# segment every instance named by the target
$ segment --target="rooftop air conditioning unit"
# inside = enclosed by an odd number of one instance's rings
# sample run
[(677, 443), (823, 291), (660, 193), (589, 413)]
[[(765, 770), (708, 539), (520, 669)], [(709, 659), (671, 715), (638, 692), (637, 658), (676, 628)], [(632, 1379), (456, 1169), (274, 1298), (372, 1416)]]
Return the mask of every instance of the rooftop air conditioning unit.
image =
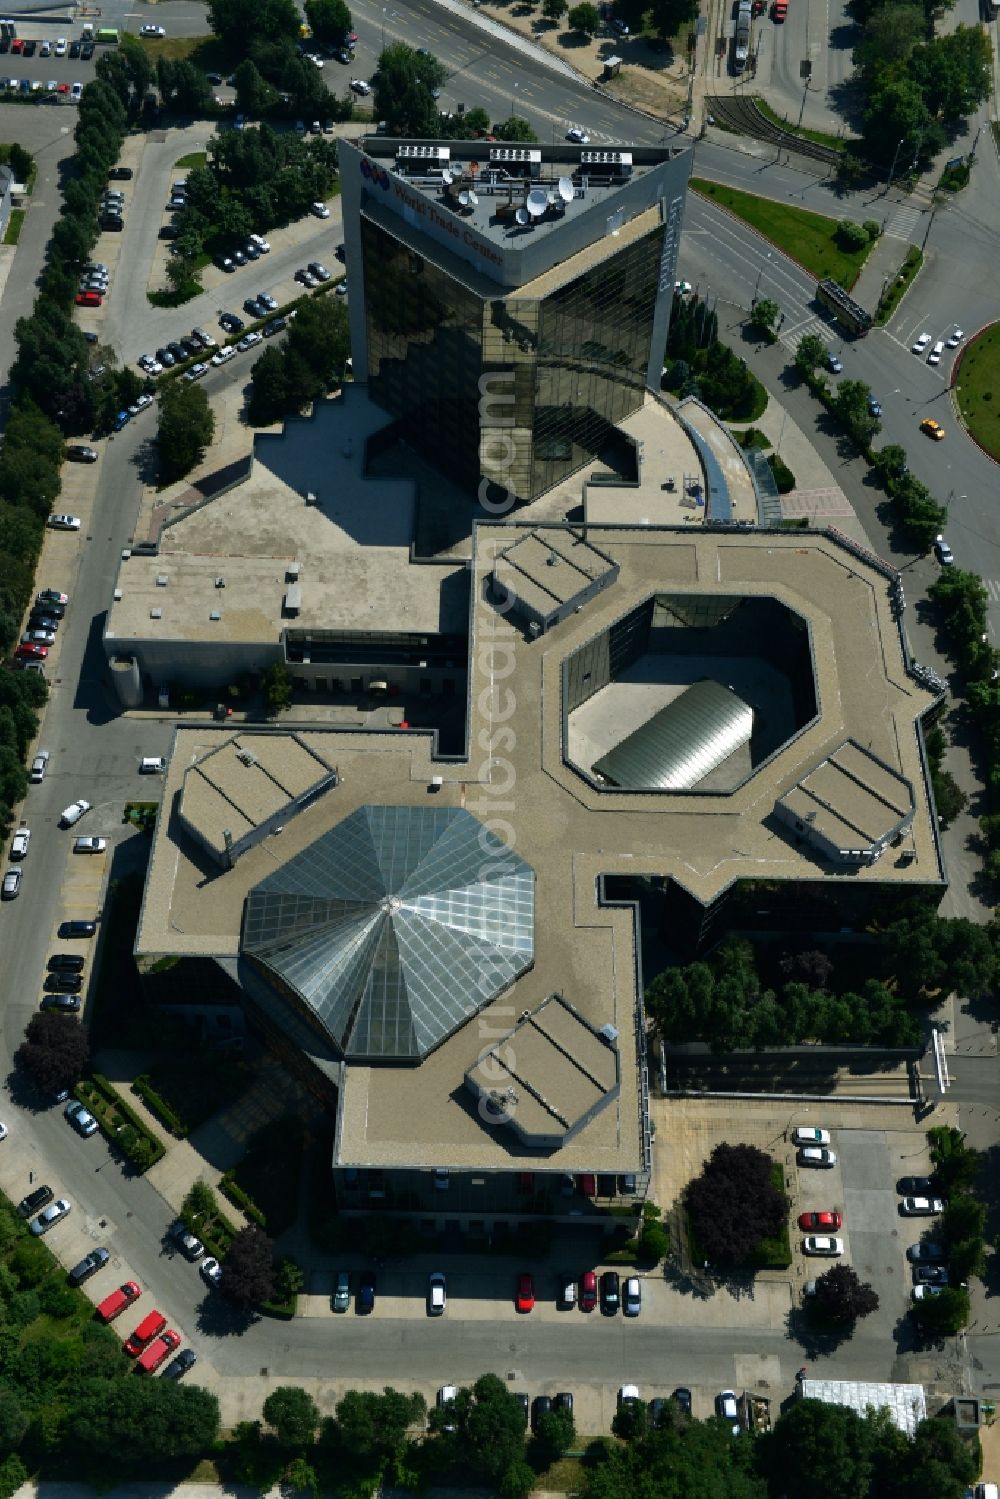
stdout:
[(162, 618), (162, 608), (154, 608), (150, 610), (150, 618), (155, 620)]
[(218, 589), (224, 588), (226, 585), (224, 576), (219, 575), (215, 579), (215, 588)]
[(169, 575), (165, 574), (159, 574), (156, 578), (156, 586), (163, 588), (168, 587)]
[(610, 1024), (606, 1024), (598, 1030), (598, 1034), (603, 1041), (610, 1046), (616, 1046), (618, 1038), (618, 1032), (617, 1028)]
[(217, 610), (212, 610), (210, 613), (210, 620), (214, 621), (218, 621), (222, 619), (221, 611)]

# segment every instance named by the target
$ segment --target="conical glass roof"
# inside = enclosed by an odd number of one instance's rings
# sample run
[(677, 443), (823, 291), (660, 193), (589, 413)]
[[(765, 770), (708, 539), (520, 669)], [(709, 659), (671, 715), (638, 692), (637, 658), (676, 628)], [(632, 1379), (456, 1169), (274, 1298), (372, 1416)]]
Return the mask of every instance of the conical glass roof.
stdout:
[(280, 989), (291, 988), (312, 1011), (346, 1058), (418, 1060), (516, 979), (533, 961), (534, 874), (530, 866), (500, 843), (473, 815), (455, 807), (369, 807), (359, 809), (252, 890), (246, 902), (242, 951), (272, 973)]

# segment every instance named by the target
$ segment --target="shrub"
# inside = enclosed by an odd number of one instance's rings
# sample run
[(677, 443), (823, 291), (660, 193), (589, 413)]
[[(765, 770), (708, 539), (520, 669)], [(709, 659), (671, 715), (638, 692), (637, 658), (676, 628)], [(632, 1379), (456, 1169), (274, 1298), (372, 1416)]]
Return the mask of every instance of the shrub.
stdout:
[(188, 1126), (180, 1118), (169, 1104), (155, 1088), (147, 1074), (141, 1074), (132, 1080), (131, 1090), (141, 1098), (171, 1133), (180, 1138), (186, 1137), (189, 1132)]
[(72, 1288), (67, 1284), (55, 1279), (50, 1279), (43, 1284), (38, 1294), (41, 1310), (49, 1316), (59, 1319), (71, 1316), (77, 1307), (77, 1298)]

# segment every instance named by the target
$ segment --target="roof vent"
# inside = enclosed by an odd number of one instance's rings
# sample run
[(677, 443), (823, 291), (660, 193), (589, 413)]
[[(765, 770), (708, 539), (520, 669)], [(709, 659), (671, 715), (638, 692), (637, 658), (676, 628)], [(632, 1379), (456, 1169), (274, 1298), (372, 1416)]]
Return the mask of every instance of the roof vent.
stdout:
[(168, 586), (169, 576), (168, 574), (159, 574), (156, 578), (156, 586), (159, 587), (164, 588)]
[(150, 610), (150, 618), (155, 620), (162, 618), (162, 608), (154, 608)]
[(301, 564), (299, 560), (293, 560), (286, 566), (286, 581), (293, 582), (297, 582), (299, 579)]
[(121, 561), (129, 560), (132, 554), (131, 548), (124, 548), (121, 553)]
[(226, 584), (224, 576), (216, 576), (214, 586), (218, 589), (224, 588)]
[(216, 621), (221, 620), (222, 615), (220, 610), (211, 610), (209, 615), (210, 620)]
[(616, 1046), (618, 1038), (618, 1032), (617, 1028), (610, 1024), (606, 1024), (598, 1030), (598, 1034), (603, 1041), (610, 1046)]
[(237, 757), (240, 762), (248, 768), (254, 768), (258, 763), (256, 757), (248, 750), (240, 748), (237, 752)]

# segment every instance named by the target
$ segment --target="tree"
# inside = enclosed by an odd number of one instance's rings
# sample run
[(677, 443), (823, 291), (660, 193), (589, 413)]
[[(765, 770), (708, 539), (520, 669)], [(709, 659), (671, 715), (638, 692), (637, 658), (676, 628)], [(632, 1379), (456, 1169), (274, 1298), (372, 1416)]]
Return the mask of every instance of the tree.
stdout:
[(983, 1239), (985, 1233), (986, 1209), (984, 1202), (963, 1193), (950, 1199), (942, 1217), (942, 1229), (947, 1243), (961, 1243), (973, 1239)]
[(881, 424), (878, 418), (871, 413), (869, 407), (870, 389), (863, 381), (847, 379), (839, 382), (833, 404), (834, 411), (859, 447), (867, 447), (880, 429)]
[(290, 409), (286, 364), (283, 349), (272, 344), (262, 354), (253, 366), (251, 387), (247, 404), (247, 420), (251, 425), (260, 426), (270, 425), (288, 413)]
[(285, 38), (293, 40), (299, 37), (300, 16), (294, 0), (210, 0), (207, 15), (212, 31), (239, 55), (243, 55), (257, 42)]
[(405, 1395), (388, 1385), (381, 1395), (371, 1391), (347, 1391), (336, 1407), (337, 1436), (345, 1450), (367, 1457), (388, 1458), (398, 1454), (405, 1443), (408, 1427), (422, 1420), (426, 1409), (424, 1398), (420, 1394)]
[(26, 1039), (18, 1049), (16, 1060), (30, 1075), (39, 1088), (50, 1095), (71, 1088), (88, 1067), (90, 1058), (89, 1030), (73, 1018), (50, 1012), (43, 1012), (32, 1016), (26, 1029)]
[[(263, 77), (256, 65), (246, 57), (237, 67), (233, 76), (236, 90), (236, 108), (242, 112), (253, 117), (258, 117), (268, 113), (278, 101), (278, 93)], [(190, 191), (188, 197), (191, 202)]]
[(869, 236), (862, 226), (853, 221), (845, 219), (838, 222), (836, 234), (838, 241), (845, 250), (854, 251), (862, 249), (868, 242)]
[(899, 444), (889, 444), (875, 453), (873, 466), (878, 477), (883, 486), (887, 486), (892, 480), (901, 477), (907, 466), (907, 457), (906, 452)]
[(76, 1452), (107, 1462), (120, 1461), (124, 1453), (130, 1462), (201, 1456), (212, 1446), (219, 1429), (218, 1399), (204, 1388), (159, 1380), (122, 1379), (83, 1379), (75, 1386), (67, 1436)]
[(558, 23), (566, 13), (568, 9), (568, 0), (542, 0), (542, 11), (544, 18), (554, 24)]
[(749, 1144), (723, 1144), (715, 1147), (700, 1176), (688, 1184), (683, 1195), (701, 1251), (712, 1264), (736, 1265), (748, 1263), (763, 1240), (780, 1232), (787, 1212), (785, 1196), (771, 1181), (772, 1159), (764, 1152)]
[(935, 1174), (942, 1193), (947, 1196), (972, 1189), (978, 1180), (983, 1164), (983, 1153), (966, 1145), (964, 1132), (952, 1127), (933, 1127), (928, 1132), (928, 1139), (931, 1149), (931, 1158), (935, 1166)]
[(161, 388), (158, 406), (158, 435), (160, 476), (162, 482), (169, 483), (187, 474), (200, 458), (204, 449), (210, 445), (215, 429), (215, 420), (204, 392), (198, 385), (180, 380), (171, 382)]
[(319, 1491), (319, 1479), (315, 1468), (302, 1456), (298, 1456), (287, 1465), (284, 1475), (285, 1484), (294, 1491), (306, 1491), (315, 1499)]
[(310, 1446), (314, 1440), (320, 1417), (319, 1409), (312, 1397), (303, 1388), (292, 1386), (283, 1386), (275, 1389), (265, 1399), (262, 1410), (264, 1418), (274, 1429), (278, 1442), (285, 1448), (304, 1448)]
[(351, 12), (344, 0), (305, 0), (305, 12), (307, 21), (317, 40), (328, 44), (342, 46), (352, 28)]
[(777, 303), (769, 298), (759, 298), (754, 301), (750, 314), (750, 322), (752, 326), (758, 329), (767, 336), (770, 342), (774, 342), (776, 338), (775, 330), (780, 314), (780, 309)]
[(442, 87), (447, 77), (447, 71), (435, 57), (419, 54), (404, 42), (398, 42), (384, 48), (380, 54), (378, 74), (375, 79), (374, 106), (376, 118), (386, 121), (389, 134), (397, 136), (433, 137), (436, 132), (438, 110), (434, 92)]
[(926, 108), (932, 117), (951, 122), (970, 114), (990, 93), (989, 71), (992, 66), (992, 47), (986, 34), (978, 27), (960, 25), (954, 31), (915, 48), (908, 61), (908, 72), (920, 88)]
[(529, 121), (520, 116), (512, 115), (505, 120), (495, 123), (493, 133), (498, 140), (507, 142), (534, 143), (539, 139)]
[(539, 1417), (535, 1446), (539, 1459), (548, 1465), (574, 1445), (577, 1436), (572, 1414), (565, 1409), (553, 1409)]
[(9, 1387), (0, 1387), (0, 1451), (7, 1453), (18, 1447), (28, 1429), (29, 1419), (17, 1394)]
[(774, 1492), (790, 1499), (815, 1499), (816, 1474), (822, 1471), (824, 1499), (857, 1499), (868, 1494), (872, 1475), (872, 1439), (865, 1421), (850, 1409), (811, 1399), (800, 1399), (795, 1401), (775, 1425), (773, 1431), (761, 1440), (762, 1465), (774, 1483)]
[(931, 1336), (940, 1337), (956, 1334), (967, 1325), (970, 1312), (969, 1292), (965, 1287), (948, 1286), (937, 1289), (938, 1295), (929, 1296), (913, 1305), (913, 1313), (923, 1332)]
[(643, 1204), (642, 1224), (637, 1243), (637, 1249), (641, 1260), (645, 1263), (657, 1263), (666, 1256), (669, 1250), (669, 1236), (660, 1223), (661, 1211), (654, 1203), (648, 1201)]
[(248, 1310), (272, 1299), (275, 1291), (275, 1273), (273, 1261), (273, 1243), (263, 1232), (254, 1227), (246, 1227), (237, 1232), (226, 1256), (224, 1276), (220, 1284), (221, 1290), (241, 1308)]
[(829, 1321), (836, 1324), (851, 1324), (877, 1310), (879, 1305), (879, 1299), (871, 1284), (861, 1282), (854, 1269), (846, 1265), (836, 1265), (817, 1278), (815, 1298), (813, 1304), (818, 1312)]
[(572, 31), (592, 37), (597, 31), (600, 25), (600, 15), (596, 6), (587, 0), (583, 3), (577, 4), (569, 10), (568, 23)]
[(282, 661), (275, 661), (264, 673), (262, 679), (262, 687), (264, 699), (269, 715), (274, 717), (290, 708), (293, 694), (292, 681)]

